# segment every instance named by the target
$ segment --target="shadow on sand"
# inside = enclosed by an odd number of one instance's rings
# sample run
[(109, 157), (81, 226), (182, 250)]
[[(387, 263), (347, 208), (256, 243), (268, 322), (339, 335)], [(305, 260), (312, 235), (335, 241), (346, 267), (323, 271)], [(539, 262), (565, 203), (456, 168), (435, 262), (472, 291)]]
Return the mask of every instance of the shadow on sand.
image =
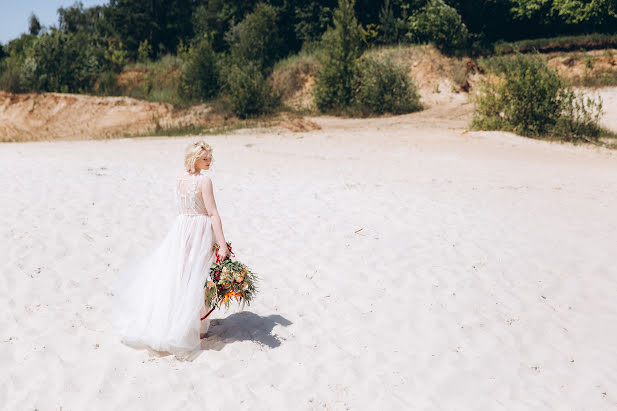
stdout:
[(239, 313), (235, 313), (224, 319), (213, 319), (211, 323), (205, 339), (202, 340), (201, 345), (202, 350), (214, 350), (219, 351), (226, 345), (234, 342), (243, 341), (251, 341), (263, 346), (274, 348), (279, 347), (284, 339), (273, 333), (273, 329), (277, 324), (286, 327), (292, 324), (289, 320), (277, 314), (266, 316), (261, 316), (251, 312), (245, 311)]

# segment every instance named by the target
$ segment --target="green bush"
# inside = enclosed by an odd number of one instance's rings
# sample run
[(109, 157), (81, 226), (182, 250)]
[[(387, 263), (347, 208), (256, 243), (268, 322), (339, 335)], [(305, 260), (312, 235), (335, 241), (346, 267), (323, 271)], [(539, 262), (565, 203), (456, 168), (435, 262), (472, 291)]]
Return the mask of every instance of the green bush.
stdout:
[(217, 56), (212, 47), (210, 41), (204, 39), (191, 45), (189, 50), (187, 59), (181, 76), (179, 88), (179, 94), (192, 100), (197, 100), (204, 101), (216, 96), (219, 92), (221, 87), (220, 70), (217, 61)]
[(125, 50), (123, 45), (121, 41), (116, 41), (110, 40), (107, 45), (107, 49), (105, 50), (104, 55), (105, 59), (113, 70), (117, 72), (121, 71), (126, 64), (128, 60), (128, 51)]
[(26, 92), (31, 90), (28, 84), (29, 81), (27, 73), (24, 73), (23, 66), (26, 59), (26, 55), (31, 53), (32, 44), (37, 41), (37, 37), (29, 34), (24, 34), (8, 43), (4, 48), (5, 58), (0, 61), (0, 89), (10, 92), (19, 93)]
[(504, 57), (492, 59), (487, 67), (493, 75), (481, 85), (480, 91), (475, 97), (475, 110), (471, 127), (481, 129), (513, 131), (518, 134), (530, 136), (552, 136), (565, 138), (594, 137), (598, 135), (600, 129), (598, 121), (602, 111), (602, 101), (586, 98), (574, 92), (546, 63), (539, 55), (527, 55), (517, 54), (513, 57)]
[(406, 71), (403, 67), (395, 65), (389, 60), (382, 61), (369, 57), (363, 57), (358, 61), (355, 93), (352, 106), (363, 114), (375, 113), (380, 114), (384, 113), (401, 114), (416, 111), (421, 109), (420, 99), (415, 86), (409, 79)]
[(254, 63), (247, 63), (242, 66), (234, 65), (230, 69), (226, 79), (227, 85), (227, 91), (231, 105), (231, 110), (240, 118), (244, 118), (251, 117), (271, 112), (280, 105), (280, 97), (274, 93), (270, 83)]
[(430, 42), (435, 44), (439, 48), (446, 52), (451, 52), (456, 49), (465, 48), (469, 40), (469, 32), (456, 9), (448, 5), (442, 0), (429, 0), (426, 5), (412, 14), (409, 18), (409, 31), (407, 35), (413, 42)]
[(578, 137), (587, 137), (595, 139), (600, 136), (602, 130), (598, 123), (603, 113), (603, 106), (602, 101), (599, 97), (596, 99), (590, 97), (586, 97), (582, 94), (578, 93), (567, 87), (561, 92), (559, 101), (561, 112), (553, 130), (551, 134), (567, 139), (575, 139)]
[(22, 70), (23, 59), (18, 58), (18, 56), (14, 56), (3, 59), (0, 63), (0, 90), (16, 93), (19, 93), (28, 91)]
[(147, 39), (144, 39), (139, 45), (137, 53), (137, 58), (139, 62), (144, 63), (148, 62), (150, 59), (151, 54), (152, 56), (152, 48), (150, 44)]
[(110, 70), (102, 73), (99, 75), (96, 88), (98, 93), (102, 95), (110, 96), (114, 96), (121, 95), (121, 88), (117, 84), (117, 75), (114, 71)]
[(360, 55), (361, 51), (362, 31), (356, 19), (354, 11), (355, 0), (339, 0), (339, 7), (334, 13), (334, 27), (329, 29), (323, 36), (323, 54), (321, 60), (322, 66), (317, 76), (314, 91), (315, 102), (318, 109), (324, 112), (343, 109), (350, 105), (353, 95), (354, 78), (356, 67), (356, 60)]

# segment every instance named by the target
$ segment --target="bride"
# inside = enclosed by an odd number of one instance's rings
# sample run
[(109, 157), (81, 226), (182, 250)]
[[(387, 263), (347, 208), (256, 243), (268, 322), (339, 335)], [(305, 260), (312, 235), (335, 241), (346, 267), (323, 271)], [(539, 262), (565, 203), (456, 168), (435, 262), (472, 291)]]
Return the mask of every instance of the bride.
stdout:
[(198, 350), (200, 345), (200, 331), (205, 334), (210, 320), (200, 321), (206, 311), (204, 300), (204, 285), (208, 279), (210, 267), (215, 257), (213, 249), (214, 237), (220, 246), (218, 254), (222, 260), (229, 254), (214, 197), (211, 179), (203, 173), (210, 168), (212, 157), (212, 148), (202, 140), (187, 147), (185, 159), (185, 170), (176, 180), (176, 194), (178, 213), (168, 233), (159, 245), (145, 255), (122, 268), (110, 286), (116, 303), (110, 317), (111, 322), (125, 344), (138, 348), (149, 348), (156, 351), (176, 353)]

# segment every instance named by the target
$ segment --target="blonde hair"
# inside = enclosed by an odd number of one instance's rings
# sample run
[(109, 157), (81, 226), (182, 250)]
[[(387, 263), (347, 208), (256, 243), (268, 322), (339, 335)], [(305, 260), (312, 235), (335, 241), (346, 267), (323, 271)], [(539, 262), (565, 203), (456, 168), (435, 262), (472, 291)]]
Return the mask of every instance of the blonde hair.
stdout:
[(202, 140), (196, 142), (189, 145), (186, 150), (185, 155), (185, 168), (191, 172), (195, 172), (195, 163), (202, 155), (206, 154), (210, 160), (212, 158), (212, 154), (213, 150), (211, 146), (204, 141)]

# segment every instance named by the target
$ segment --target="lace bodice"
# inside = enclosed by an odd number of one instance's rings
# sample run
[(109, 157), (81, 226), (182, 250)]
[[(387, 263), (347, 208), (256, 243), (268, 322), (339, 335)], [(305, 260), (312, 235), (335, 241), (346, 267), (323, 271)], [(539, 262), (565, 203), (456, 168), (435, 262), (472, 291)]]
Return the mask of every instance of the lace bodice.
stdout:
[(178, 213), (188, 215), (207, 214), (202, 195), (200, 186), (200, 182), (203, 177), (204, 176), (199, 174), (193, 175), (187, 173), (177, 177), (176, 188), (176, 198)]

